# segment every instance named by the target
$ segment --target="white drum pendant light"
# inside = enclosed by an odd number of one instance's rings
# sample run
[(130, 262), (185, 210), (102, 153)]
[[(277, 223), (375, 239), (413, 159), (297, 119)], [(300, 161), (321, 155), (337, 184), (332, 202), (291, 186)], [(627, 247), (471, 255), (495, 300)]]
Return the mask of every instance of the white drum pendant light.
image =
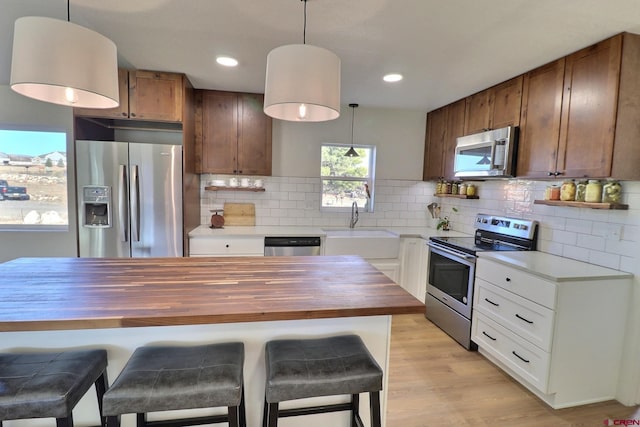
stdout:
[(265, 114), (277, 119), (291, 121), (304, 121), (315, 122), (332, 120), (338, 118), (340, 114), (340, 58), (329, 50), (306, 44), (306, 6), (307, 0), (304, 0), (304, 44), (285, 45), (274, 49), (268, 54), (265, 85), (264, 108)]
[(117, 51), (115, 44), (107, 38), (87, 28), (65, 21), (44, 17), (22, 17), (15, 21), (10, 86), (14, 91), (28, 97), (56, 104), (85, 108), (113, 108), (119, 106)]

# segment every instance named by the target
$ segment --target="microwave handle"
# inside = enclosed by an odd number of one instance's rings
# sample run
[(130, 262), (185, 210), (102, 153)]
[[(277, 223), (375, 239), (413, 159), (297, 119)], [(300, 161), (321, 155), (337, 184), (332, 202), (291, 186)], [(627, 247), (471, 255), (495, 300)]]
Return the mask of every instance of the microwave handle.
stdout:
[(492, 144), (491, 145), (491, 170), (499, 168), (497, 167), (499, 166), (495, 164), (496, 156), (495, 158), (496, 152), (496, 148), (498, 141), (499, 140), (494, 140)]

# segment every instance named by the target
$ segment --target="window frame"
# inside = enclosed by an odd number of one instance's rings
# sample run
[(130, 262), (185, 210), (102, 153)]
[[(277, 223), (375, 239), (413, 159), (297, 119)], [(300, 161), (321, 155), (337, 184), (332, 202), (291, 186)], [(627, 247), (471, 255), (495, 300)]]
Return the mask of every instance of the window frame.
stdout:
[[(73, 159), (69, 157), (74, 153), (69, 151), (70, 130), (62, 126), (54, 125), (12, 124), (0, 122), (0, 130), (7, 131), (35, 132), (52, 133), (59, 133), (64, 135), (64, 151), (66, 154), (66, 163), (65, 167), (66, 179), (66, 211), (67, 220), (66, 224), (18, 224), (4, 223), (0, 222), (0, 232), (67, 232), (71, 230), (73, 226), (74, 217), (73, 202), (73, 191), (71, 187), (73, 184), (73, 176), (74, 172), (72, 168)], [(11, 203), (15, 201), (4, 200), (0, 203)], [(4, 166), (0, 164), (0, 168)]]
[[(348, 181), (366, 181), (368, 185), (370, 196), (368, 207), (358, 205), (358, 209), (364, 212), (374, 212), (375, 200), (375, 178), (376, 156), (376, 146), (367, 144), (333, 143), (335, 142), (322, 142), (320, 149), (320, 210), (323, 212), (351, 212), (351, 206), (323, 206), (324, 180)], [(344, 148), (346, 152), (352, 145), (354, 149), (366, 149), (370, 150), (369, 162), (368, 169), (369, 173), (367, 177), (342, 176), (340, 177), (322, 175), (322, 149), (325, 147), (337, 147)]]

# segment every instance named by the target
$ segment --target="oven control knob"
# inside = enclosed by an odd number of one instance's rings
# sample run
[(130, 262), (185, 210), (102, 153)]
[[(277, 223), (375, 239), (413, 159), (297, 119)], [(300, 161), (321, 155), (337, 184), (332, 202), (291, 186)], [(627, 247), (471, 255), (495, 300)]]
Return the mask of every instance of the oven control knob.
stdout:
[(520, 225), (518, 224), (514, 224), (514, 229), (520, 229)]
[(525, 230), (525, 232), (528, 228), (528, 226), (526, 225), (521, 225), (520, 228), (521, 230)]

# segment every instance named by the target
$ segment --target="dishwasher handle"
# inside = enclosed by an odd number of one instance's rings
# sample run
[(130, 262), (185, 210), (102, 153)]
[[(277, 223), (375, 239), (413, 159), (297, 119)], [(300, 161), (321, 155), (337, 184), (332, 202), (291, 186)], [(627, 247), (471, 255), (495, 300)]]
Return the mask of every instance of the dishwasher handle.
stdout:
[(320, 246), (321, 238), (319, 237), (265, 237), (265, 247), (299, 247)]

